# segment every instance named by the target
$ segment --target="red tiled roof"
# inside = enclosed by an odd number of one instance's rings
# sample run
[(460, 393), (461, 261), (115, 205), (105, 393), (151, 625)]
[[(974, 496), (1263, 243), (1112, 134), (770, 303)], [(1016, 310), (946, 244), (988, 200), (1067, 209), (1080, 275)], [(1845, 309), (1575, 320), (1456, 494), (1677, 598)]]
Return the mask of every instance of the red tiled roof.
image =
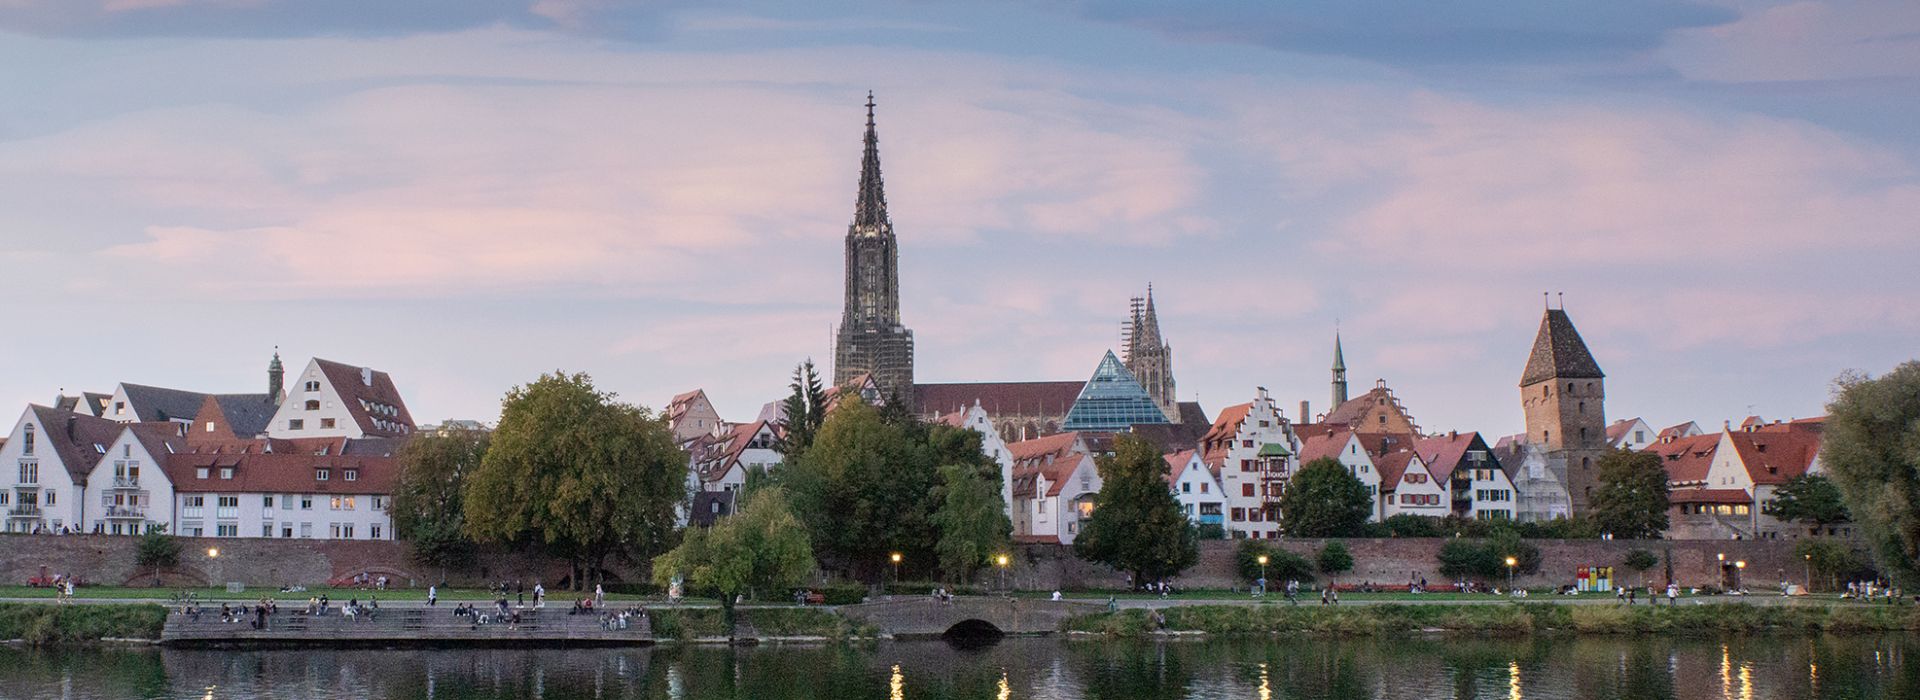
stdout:
[(1722, 504), (1751, 504), (1753, 499), (1744, 489), (1709, 489), (1687, 488), (1670, 490), (1669, 499), (1670, 504), (1689, 503)]
[(1412, 450), (1418, 441), (1418, 437), (1410, 434), (1376, 433), (1360, 432), (1355, 434), (1362, 444), (1362, 448), (1375, 457), (1394, 452), (1407, 451)]
[(1065, 416), (1085, 386), (1085, 381), (1037, 381), (1025, 382), (933, 383), (914, 385), (914, 391), (919, 410), (929, 413), (964, 410), (977, 402), (991, 415)]
[(1199, 448), (1203, 450), (1203, 459), (1210, 464), (1216, 464), (1222, 462), (1251, 409), (1252, 403), (1246, 402), (1225, 407), (1216, 417), (1211, 427), (1201, 439)]
[(1756, 484), (1780, 484), (1805, 473), (1818, 454), (1820, 443), (1819, 435), (1811, 430), (1732, 432), (1729, 437), (1749, 475)]
[(1641, 421), (1639, 417), (1617, 421), (1609, 425), (1606, 429), (1607, 438), (1610, 443), (1619, 441), (1625, 437), (1633, 425)]
[(1195, 454), (1194, 450), (1189, 449), (1162, 456), (1170, 466), (1166, 480), (1170, 483), (1177, 483), (1186, 469), (1193, 460)]
[(1304, 436), (1299, 457), (1301, 465), (1323, 458), (1338, 459), (1349, 443), (1353, 435), (1350, 431), (1339, 429)]
[(1461, 464), (1474, 443), (1477, 433), (1453, 433), (1432, 436), (1418, 440), (1413, 447), (1422, 457), (1434, 479), (1440, 482), (1447, 482), (1453, 473)]
[(1652, 443), (1645, 451), (1659, 456), (1668, 473), (1669, 482), (1677, 484), (1704, 483), (1707, 478), (1721, 434), (1706, 434), (1684, 438), (1672, 438)]
[[(409, 434), (417, 427), (391, 378), (386, 372), (368, 370), (369, 382), (362, 382), (363, 368), (314, 357), (314, 362), (318, 365), (363, 433), (372, 436), (401, 436)], [(393, 415), (376, 414), (367, 404), (393, 408)], [(405, 427), (398, 430), (379, 427), (375, 422), (376, 418), (389, 423), (397, 423)]]
[(1396, 489), (1400, 483), (1402, 478), (1416, 455), (1410, 451), (1400, 451), (1374, 457), (1375, 467), (1381, 479), (1380, 487), (1383, 491)]
[[(256, 454), (177, 454), (166, 460), (163, 469), (177, 492), (192, 493), (329, 493), (345, 495), (373, 494), (382, 495), (391, 493), (399, 468), (397, 461), (390, 458), (288, 453)], [(220, 479), (220, 469), (233, 468), (233, 479)], [(324, 481), (316, 479), (320, 469), (327, 469), (329, 478)], [(346, 470), (356, 470), (356, 480), (346, 481)], [(208, 468), (208, 478), (199, 478), (197, 472), (201, 468)]]

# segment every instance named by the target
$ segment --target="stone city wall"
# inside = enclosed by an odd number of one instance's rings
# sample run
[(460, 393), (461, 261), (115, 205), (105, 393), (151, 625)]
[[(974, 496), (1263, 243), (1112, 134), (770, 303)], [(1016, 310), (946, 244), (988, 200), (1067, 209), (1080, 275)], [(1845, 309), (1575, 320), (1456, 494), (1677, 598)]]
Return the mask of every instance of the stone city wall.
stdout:
[[(441, 574), (412, 563), (407, 542), (368, 540), (297, 540), (242, 538), (183, 538), (179, 565), (163, 573), (163, 585), (214, 585), (234, 581), (253, 587), (314, 586), (362, 573), (388, 576), (391, 586), (424, 586)], [(150, 585), (154, 572), (136, 567), (138, 538), (123, 536), (77, 535), (0, 535), (0, 584), (21, 585), (44, 568), (50, 574), (72, 574), (90, 583), (109, 585)], [(501, 550), (483, 550), (478, 559), (485, 565), (467, 572), (451, 572), (447, 579), (456, 585), (477, 586), (489, 581), (514, 580), (555, 582), (568, 575), (567, 562)]]

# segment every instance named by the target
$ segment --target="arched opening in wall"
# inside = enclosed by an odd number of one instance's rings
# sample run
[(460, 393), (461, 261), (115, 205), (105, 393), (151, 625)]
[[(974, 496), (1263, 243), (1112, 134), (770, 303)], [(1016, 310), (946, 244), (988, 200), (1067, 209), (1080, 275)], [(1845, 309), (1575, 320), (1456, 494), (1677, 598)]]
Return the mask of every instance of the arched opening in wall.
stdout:
[(1004, 637), (1005, 633), (992, 623), (977, 619), (966, 619), (951, 626), (940, 637), (956, 647), (967, 648), (975, 648), (993, 645)]

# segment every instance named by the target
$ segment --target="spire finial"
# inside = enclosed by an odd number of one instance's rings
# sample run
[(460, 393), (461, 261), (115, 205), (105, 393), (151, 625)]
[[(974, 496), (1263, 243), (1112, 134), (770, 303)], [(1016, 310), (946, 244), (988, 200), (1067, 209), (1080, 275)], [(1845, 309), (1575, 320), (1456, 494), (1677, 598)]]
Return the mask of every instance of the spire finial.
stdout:
[(874, 109), (876, 105), (873, 91), (869, 90), (868, 99), (866, 103), (867, 113), (867, 125), (870, 129), (875, 126), (875, 116)]

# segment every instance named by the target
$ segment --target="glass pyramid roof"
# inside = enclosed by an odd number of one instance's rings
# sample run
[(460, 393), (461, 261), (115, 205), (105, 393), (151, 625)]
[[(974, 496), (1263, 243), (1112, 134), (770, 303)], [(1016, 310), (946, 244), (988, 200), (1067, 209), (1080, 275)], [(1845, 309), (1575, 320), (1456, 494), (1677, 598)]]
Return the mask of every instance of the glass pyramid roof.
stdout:
[(1067, 414), (1062, 430), (1079, 431), (1121, 432), (1136, 424), (1166, 424), (1170, 422), (1154, 402), (1151, 397), (1113, 353), (1109, 350)]

